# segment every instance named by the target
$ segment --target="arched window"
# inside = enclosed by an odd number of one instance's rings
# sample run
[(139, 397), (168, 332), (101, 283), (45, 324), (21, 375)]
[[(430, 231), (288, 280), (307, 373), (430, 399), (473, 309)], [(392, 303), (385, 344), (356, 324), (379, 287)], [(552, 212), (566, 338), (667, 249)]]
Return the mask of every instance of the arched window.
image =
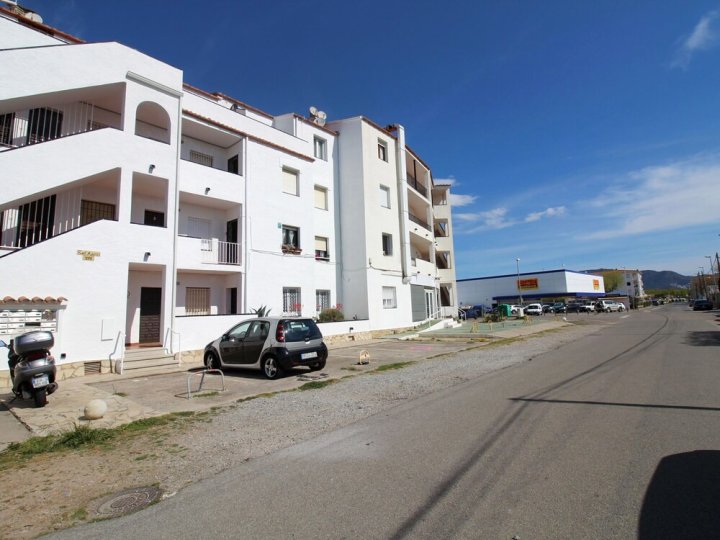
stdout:
[(136, 115), (135, 134), (139, 136), (152, 139), (163, 143), (170, 144), (170, 118), (165, 109), (156, 103), (152, 102), (143, 102), (138, 105)]

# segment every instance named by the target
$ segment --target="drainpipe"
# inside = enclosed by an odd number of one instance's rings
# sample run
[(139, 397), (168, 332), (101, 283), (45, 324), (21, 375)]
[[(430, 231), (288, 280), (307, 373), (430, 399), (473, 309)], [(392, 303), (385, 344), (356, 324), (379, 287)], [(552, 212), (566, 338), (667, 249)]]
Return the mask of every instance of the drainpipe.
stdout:
[(247, 170), (248, 172), (247, 160), (248, 150), (247, 152), (248, 138), (243, 138), (241, 149), (242, 159), (242, 167), (244, 186), (244, 195), (242, 211), (243, 235), (243, 264), (245, 271), (242, 275), (242, 282), (241, 293), (242, 295), (241, 312), (246, 314), (249, 310), (247, 304), (247, 278), (249, 271), (249, 260), (248, 237), (249, 222), (248, 209), (248, 181)]
[(409, 283), (409, 270), (411, 266), (411, 249), (408, 225), (409, 217), (408, 201), (406, 179), (407, 179), (406, 158), (406, 153), (404, 127), (398, 123), (393, 126), (397, 132), (396, 157), (397, 184), (398, 192), (398, 209), (400, 225), (401, 265), (402, 271), (403, 283)]
[(176, 145), (175, 181), (174, 194), (174, 216), (173, 239), (172, 275), (173, 277), (171, 289), (170, 336), (170, 348), (174, 355), (173, 342), (175, 333), (176, 323), (177, 276), (177, 271), (179, 218), (179, 173), (181, 153), (182, 129), (182, 92), (178, 97), (178, 107)]

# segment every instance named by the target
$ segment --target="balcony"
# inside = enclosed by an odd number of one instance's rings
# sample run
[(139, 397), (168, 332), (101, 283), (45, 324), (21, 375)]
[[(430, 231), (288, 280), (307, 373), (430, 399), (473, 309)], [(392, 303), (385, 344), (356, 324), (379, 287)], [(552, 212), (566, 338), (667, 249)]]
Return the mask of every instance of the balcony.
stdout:
[(241, 257), (240, 244), (231, 242), (220, 241), (217, 239), (201, 239), (202, 262), (206, 264), (237, 265), (241, 265)]
[(183, 269), (208, 271), (208, 265), (219, 265), (225, 267), (227, 271), (239, 271), (235, 267), (242, 264), (242, 257), (241, 244), (222, 241), (213, 238), (209, 239), (184, 236), (178, 236), (178, 266)]
[(407, 183), (414, 189), (423, 196), (427, 198), (427, 188), (415, 178), (412, 175), (408, 174), (407, 179)]
[(411, 213), (409, 213), (409, 219), (414, 223), (421, 226), (422, 227), (427, 230), (430, 231), (431, 229), (430, 225), (422, 220)]

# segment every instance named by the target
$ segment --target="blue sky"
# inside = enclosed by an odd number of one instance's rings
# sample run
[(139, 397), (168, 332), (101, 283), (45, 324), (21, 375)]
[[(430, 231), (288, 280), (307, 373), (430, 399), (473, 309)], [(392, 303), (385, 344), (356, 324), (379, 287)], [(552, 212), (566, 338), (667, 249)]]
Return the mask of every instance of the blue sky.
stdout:
[(577, 270), (604, 267), (670, 270), (693, 275), (720, 246), (720, 1), (483, 1), (394, 1), (379, 3), (317, 0), (277, 1), (158, 1), (25, 0), (20, 3), (39, 12), (48, 24), (89, 41), (118, 41), (184, 70), (186, 82), (206, 90), (223, 92), (273, 114), (305, 113), (311, 104), (327, 112), (329, 119), (365, 115), (380, 124), (403, 123), (411, 147), (432, 167), (435, 179), (452, 181), (457, 278), (513, 273), (519, 256), (521, 273), (563, 268)]

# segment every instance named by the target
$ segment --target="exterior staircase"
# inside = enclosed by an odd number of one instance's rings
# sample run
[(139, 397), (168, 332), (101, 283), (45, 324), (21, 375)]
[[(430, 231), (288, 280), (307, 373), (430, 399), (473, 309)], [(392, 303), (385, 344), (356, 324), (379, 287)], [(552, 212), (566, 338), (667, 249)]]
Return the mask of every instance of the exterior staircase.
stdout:
[(124, 357), (123, 370), (123, 375), (146, 375), (168, 373), (179, 370), (178, 363), (173, 354), (168, 354), (165, 348), (161, 347), (143, 347), (126, 349)]

